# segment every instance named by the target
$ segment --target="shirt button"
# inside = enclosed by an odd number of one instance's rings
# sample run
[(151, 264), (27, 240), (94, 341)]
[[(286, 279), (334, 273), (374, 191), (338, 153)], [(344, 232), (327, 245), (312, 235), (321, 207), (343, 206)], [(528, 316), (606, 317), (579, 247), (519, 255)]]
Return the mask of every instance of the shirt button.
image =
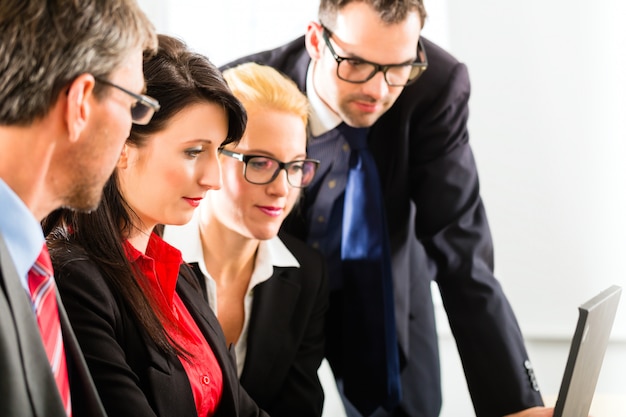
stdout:
[(210, 383), (210, 377), (206, 375), (202, 377), (202, 383), (206, 385), (209, 385)]
[(316, 249), (319, 249), (319, 242), (313, 242), (311, 246)]
[(319, 216), (317, 220), (320, 223), (324, 223), (325, 221), (325, 217), (323, 216)]
[(334, 189), (335, 188), (337, 183), (336, 180), (330, 180), (328, 183), (328, 187), (331, 189)]

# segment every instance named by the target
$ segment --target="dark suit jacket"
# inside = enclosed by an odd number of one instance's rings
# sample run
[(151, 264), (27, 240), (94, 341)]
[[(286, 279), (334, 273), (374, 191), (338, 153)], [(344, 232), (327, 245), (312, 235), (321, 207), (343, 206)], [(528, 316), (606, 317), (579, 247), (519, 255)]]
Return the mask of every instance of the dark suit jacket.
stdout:
[[(27, 295), (21, 283), (3, 238), (0, 235), (0, 412), (0, 416), (41, 417), (67, 417), (41, 340), (40, 332)], [(59, 300), (59, 312), (68, 368), (71, 375), (70, 382), (73, 416), (78, 417), (102, 417), (106, 415), (97, 394), (83, 357), (62, 305)]]
[[(273, 417), (317, 417), (321, 415), (324, 398), (317, 372), (324, 354), (324, 322), (328, 304), (328, 292), (325, 262), (321, 254), (299, 240), (281, 233), (280, 238), (300, 264), (300, 268), (275, 267), (271, 278), (255, 287), (248, 334), (246, 359), (240, 380), (242, 385), (259, 406)], [(201, 286), (205, 287), (205, 278), (196, 263), (193, 268)]]
[[(69, 317), (85, 355), (86, 360), (105, 408), (110, 416), (157, 416), (196, 417), (197, 413), (192, 391), (185, 370), (177, 357), (163, 355), (139, 327), (128, 307), (105, 281), (96, 265), (80, 252), (79, 248), (67, 246), (78, 255), (72, 260), (58, 265), (53, 257), (58, 277), (58, 287)], [(224, 337), (219, 324), (196, 287), (192, 286), (184, 277), (179, 276), (177, 288), (178, 293), (214, 352), (223, 373), (223, 391), (221, 401), (215, 416), (268, 416), (260, 410), (239, 384), (233, 358), (226, 346)]]
[[(385, 202), (392, 254), (396, 317), (402, 369), (403, 400), (397, 416), (438, 416), (441, 400), (437, 339), (430, 285), (432, 279), (437, 282), (458, 347), (477, 416), (499, 416), (542, 403), (539, 393), (533, 388), (531, 372), (524, 365), (528, 358), (521, 333), (510, 305), (493, 274), (493, 248), (485, 211), (480, 197), (478, 177), (466, 127), (470, 84), (466, 67), (436, 45), (424, 39), (430, 67), (415, 83), (405, 88), (393, 106), (370, 129), (368, 141), (379, 170)], [(228, 65), (251, 61), (273, 66), (289, 76), (305, 91), (306, 70), (310, 61), (302, 37), (279, 48), (242, 58)], [(298, 237), (306, 239), (307, 227), (305, 216), (295, 213), (283, 226)], [(327, 343), (328, 349), (340, 349), (329, 336)], [(308, 203), (305, 195), (304, 214)]]

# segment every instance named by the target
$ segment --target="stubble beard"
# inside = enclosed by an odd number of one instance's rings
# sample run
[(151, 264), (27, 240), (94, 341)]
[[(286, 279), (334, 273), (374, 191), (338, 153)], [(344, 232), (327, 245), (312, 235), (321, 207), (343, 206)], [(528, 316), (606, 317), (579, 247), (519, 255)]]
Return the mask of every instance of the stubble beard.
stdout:
[(74, 161), (74, 177), (72, 183), (69, 187), (64, 199), (65, 207), (81, 212), (90, 212), (98, 208), (103, 196), (103, 189), (107, 181), (111, 176), (119, 157), (119, 152), (114, 157), (110, 149), (102, 149), (100, 146), (92, 146), (100, 141), (110, 146), (110, 139), (108, 130), (105, 128), (93, 134), (91, 144), (88, 148), (76, 149), (74, 155), (68, 159)]
[(96, 209), (102, 200), (103, 186), (100, 182), (96, 182), (94, 178), (89, 178), (81, 177), (71, 188), (65, 198), (65, 202), (64, 206), (73, 210), (80, 212), (88, 213)]
[[(382, 102), (382, 109), (374, 113), (368, 113), (357, 109), (353, 103), (355, 100), (366, 101), (369, 99), (359, 96), (357, 97), (348, 97), (343, 101), (339, 103), (339, 115), (344, 122), (351, 127), (360, 128), (366, 128), (370, 127), (390, 108), (390, 104), (386, 101)], [(369, 100), (372, 104), (375, 101)]]

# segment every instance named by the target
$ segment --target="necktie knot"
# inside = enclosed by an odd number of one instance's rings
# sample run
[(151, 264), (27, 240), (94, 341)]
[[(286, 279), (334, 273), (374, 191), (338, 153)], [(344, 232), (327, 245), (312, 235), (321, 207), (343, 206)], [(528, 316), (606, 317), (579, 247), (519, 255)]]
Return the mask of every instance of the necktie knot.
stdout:
[(338, 128), (349, 145), (352, 150), (360, 150), (368, 148), (367, 139), (367, 134), (369, 130), (368, 128), (355, 128), (342, 123)]
[(40, 253), (33, 266), (31, 270), (34, 274), (46, 277), (49, 277), (53, 275), (53, 270), (51, 260), (46, 244), (44, 243)]

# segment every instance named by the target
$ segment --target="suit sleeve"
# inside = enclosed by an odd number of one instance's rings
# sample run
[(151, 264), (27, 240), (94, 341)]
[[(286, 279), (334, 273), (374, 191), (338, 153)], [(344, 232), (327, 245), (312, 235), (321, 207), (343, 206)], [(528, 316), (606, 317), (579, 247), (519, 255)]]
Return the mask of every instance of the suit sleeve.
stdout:
[[(282, 387), (271, 405), (267, 410), (272, 417), (288, 417), (292, 416), (311, 417), (321, 417), (324, 398), (323, 391), (318, 376), (317, 371), (324, 356), (324, 340), (325, 319), (328, 306), (328, 289), (325, 262), (321, 255), (315, 251), (309, 250), (307, 263), (301, 265), (301, 269), (306, 269), (307, 273), (303, 271), (302, 280), (309, 280), (308, 291), (302, 297), (309, 297), (314, 300), (302, 339), (299, 344)], [(299, 258), (302, 263), (302, 257)]]
[(72, 261), (55, 270), (57, 283), (65, 308), (82, 350), (107, 414), (113, 416), (138, 416), (147, 417), (156, 416), (140, 386), (139, 378), (128, 365), (125, 352), (120, 341), (120, 328), (121, 324), (120, 313), (113, 296), (96, 267), (86, 261)]
[(438, 83), (443, 88), (432, 92), (432, 100), (419, 111), (414, 112), (410, 123), (411, 135), (418, 137), (410, 149), (410, 179), (411, 197), (416, 205), (416, 233), (436, 271), (436, 279), (461, 358), (477, 416), (499, 416), (542, 404), (541, 397), (533, 385), (534, 381), (527, 368), (529, 363), (521, 332), (511, 307), (493, 273), (493, 247), (486, 215), (480, 195), (477, 169), (469, 143), (467, 126), (470, 85), (466, 67), (457, 62), (451, 70), (436, 76), (447, 78)]

